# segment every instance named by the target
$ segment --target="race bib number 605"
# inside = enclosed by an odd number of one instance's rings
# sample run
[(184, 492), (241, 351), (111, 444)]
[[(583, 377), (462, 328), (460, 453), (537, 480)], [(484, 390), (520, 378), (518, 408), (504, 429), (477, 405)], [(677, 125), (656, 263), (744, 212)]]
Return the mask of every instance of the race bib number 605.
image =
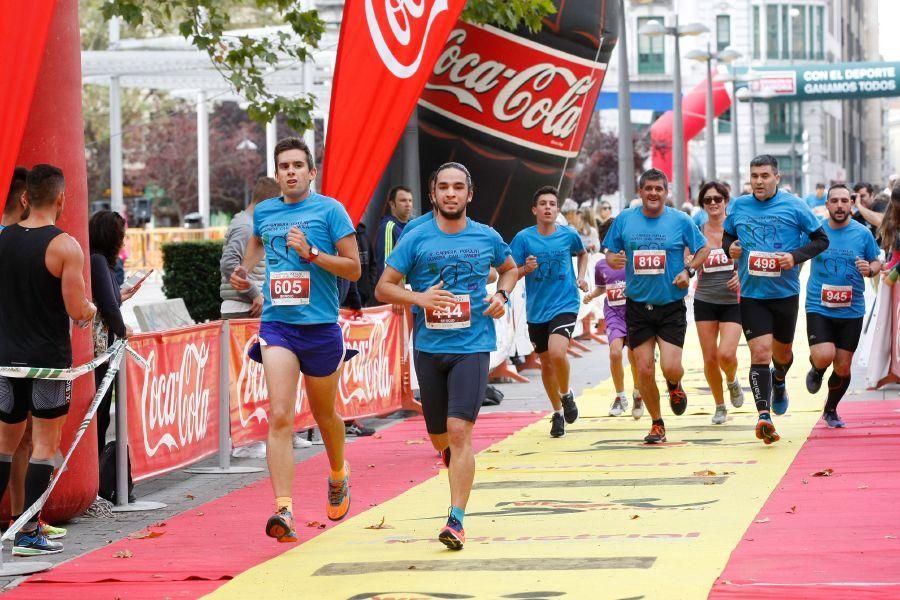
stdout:
[(748, 270), (750, 275), (761, 277), (781, 277), (781, 268), (778, 259), (778, 255), (774, 253), (755, 251), (750, 251), (748, 259)]
[(633, 269), (635, 275), (655, 275), (664, 273), (666, 264), (666, 251), (661, 249), (655, 250), (635, 250), (633, 253)]
[(431, 329), (459, 329), (468, 328), (471, 324), (471, 302), (468, 294), (454, 296), (454, 305), (444, 310), (425, 309), (425, 318), (426, 328)]
[(306, 305), (310, 303), (310, 273), (306, 271), (284, 271), (270, 273), (270, 297), (273, 306), (283, 306)]

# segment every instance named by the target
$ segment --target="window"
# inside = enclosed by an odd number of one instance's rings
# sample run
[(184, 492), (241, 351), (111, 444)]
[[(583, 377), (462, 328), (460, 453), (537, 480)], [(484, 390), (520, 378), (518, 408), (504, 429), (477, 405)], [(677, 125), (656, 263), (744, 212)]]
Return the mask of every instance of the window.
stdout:
[(731, 45), (731, 24), (729, 15), (718, 15), (716, 18), (716, 45), (717, 51), (723, 50)]
[(719, 134), (724, 134), (731, 133), (732, 129), (732, 108), (730, 108), (722, 113), (717, 119), (717, 130)]
[(787, 5), (781, 5), (781, 18), (780, 41), (780, 52), (779, 57), (785, 59), (789, 58), (790, 41), (789, 37), (790, 27), (790, 7)]
[(760, 6), (753, 6), (753, 46), (752, 55), (753, 59), (759, 59), (761, 56), (761, 47), (760, 39), (761, 41), (760, 20)]
[(791, 56), (796, 59), (801, 59), (806, 58), (807, 47), (806, 40), (806, 7), (802, 5), (792, 5), (789, 10), (791, 22)]
[[(793, 130), (795, 144), (801, 141), (801, 136), (799, 133), (802, 129), (799, 119), (799, 111), (795, 109), (800, 105), (796, 103), (774, 102), (770, 102), (768, 106), (769, 114), (769, 119), (765, 134), (765, 141), (768, 143), (790, 143), (791, 130)], [(790, 120), (793, 115), (793, 122)]]
[(779, 58), (780, 52), (779, 26), (778, 15), (778, 5), (766, 5), (766, 24), (767, 58), (774, 59)]
[[(638, 34), (638, 74), (660, 74), (665, 73), (664, 36), (650, 36)], [(651, 21), (661, 21), (662, 18), (648, 17), (642, 17), (637, 19), (638, 32), (647, 23)]]
[(819, 6), (814, 8), (815, 14), (815, 27), (813, 31), (814, 41), (814, 60), (824, 60), (824, 32), (825, 10), (824, 6)]

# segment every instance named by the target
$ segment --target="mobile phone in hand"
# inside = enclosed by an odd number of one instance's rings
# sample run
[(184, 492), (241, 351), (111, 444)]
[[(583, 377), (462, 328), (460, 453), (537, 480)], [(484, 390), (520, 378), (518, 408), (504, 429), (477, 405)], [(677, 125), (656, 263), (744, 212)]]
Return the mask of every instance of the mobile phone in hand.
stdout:
[(135, 272), (129, 276), (120, 288), (121, 291), (126, 291), (131, 289), (138, 285), (142, 282), (151, 274), (153, 270), (140, 270)]

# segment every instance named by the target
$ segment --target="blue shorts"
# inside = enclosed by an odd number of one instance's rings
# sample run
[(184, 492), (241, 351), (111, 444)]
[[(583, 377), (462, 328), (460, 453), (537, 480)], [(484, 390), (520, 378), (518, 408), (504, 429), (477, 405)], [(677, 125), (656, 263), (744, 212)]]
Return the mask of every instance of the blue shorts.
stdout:
[(261, 322), (259, 333), (259, 342), (253, 345), (248, 352), (248, 356), (254, 361), (262, 363), (261, 346), (277, 346), (291, 350), (300, 361), (300, 370), (303, 374), (314, 377), (326, 377), (336, 372), (343, 362), (348, 361), (358, 354), (357, 350), (345, 349), (342, 330), (337, 323), (306, 325), (291, 324), (275, 321)]

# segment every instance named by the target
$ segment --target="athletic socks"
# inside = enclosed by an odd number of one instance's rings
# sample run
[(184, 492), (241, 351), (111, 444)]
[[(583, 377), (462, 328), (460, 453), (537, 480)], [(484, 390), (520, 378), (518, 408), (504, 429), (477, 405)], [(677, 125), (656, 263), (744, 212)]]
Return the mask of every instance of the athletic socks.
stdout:
[(656, 419), (651, 421), (653, 425), (658, 425), (664, 427), (664, 420), (662, 419)]
[(330, 470), (330, 479), (333, 481), (340, 481), (346, 478), (346, 466), (341, 468), (342, 469), (338, 471)]
[(788, 371), (793, 363), (793, 355), (790, 360), (784, 364), (779, 362), (773, 358), (773, 384), (778, 385), (783, 385)]
[[(26, 509), (32, 506), (48, 488), (55, 467), (53, 461), (49, 459), (30, 459), (26, 473), (24, 487), (25, 487), (24, 506)], [(38, 519), (37, 513), (30, 520), (28, 524), (37, 523)]]
[(828, 380), (828, 391), (827, 398), (824, 410), (826, 412), (836, 411), (838, 404), (845, 394), (849, 386), (851, 379), (851, 375), (842, 376), (838, 375), (833, 371)]
[(561, 416), (564, 416), (564, 412), (563, 408), (560, 408), (560, 409), (553, 411), (557, 414)]
[(0, 498), (4, 494), (8, 484), (10, 475), (12, 455), (0, 454)]
[(772, 372), (768, 364), (752, 364), (750, 370), (749, 380), (755, 404), (758, 411), (768, 411), (772, 385)]
[(292, 512), (292, 497), (275, 497), (275, 509), (277, 513), (282, 508), (286, 508), (288, 512)]
[(456, 519), (462, 527), (465, 514), (465, 510), (462, 508), (454, 506), (450, 506), (450, 516)]

